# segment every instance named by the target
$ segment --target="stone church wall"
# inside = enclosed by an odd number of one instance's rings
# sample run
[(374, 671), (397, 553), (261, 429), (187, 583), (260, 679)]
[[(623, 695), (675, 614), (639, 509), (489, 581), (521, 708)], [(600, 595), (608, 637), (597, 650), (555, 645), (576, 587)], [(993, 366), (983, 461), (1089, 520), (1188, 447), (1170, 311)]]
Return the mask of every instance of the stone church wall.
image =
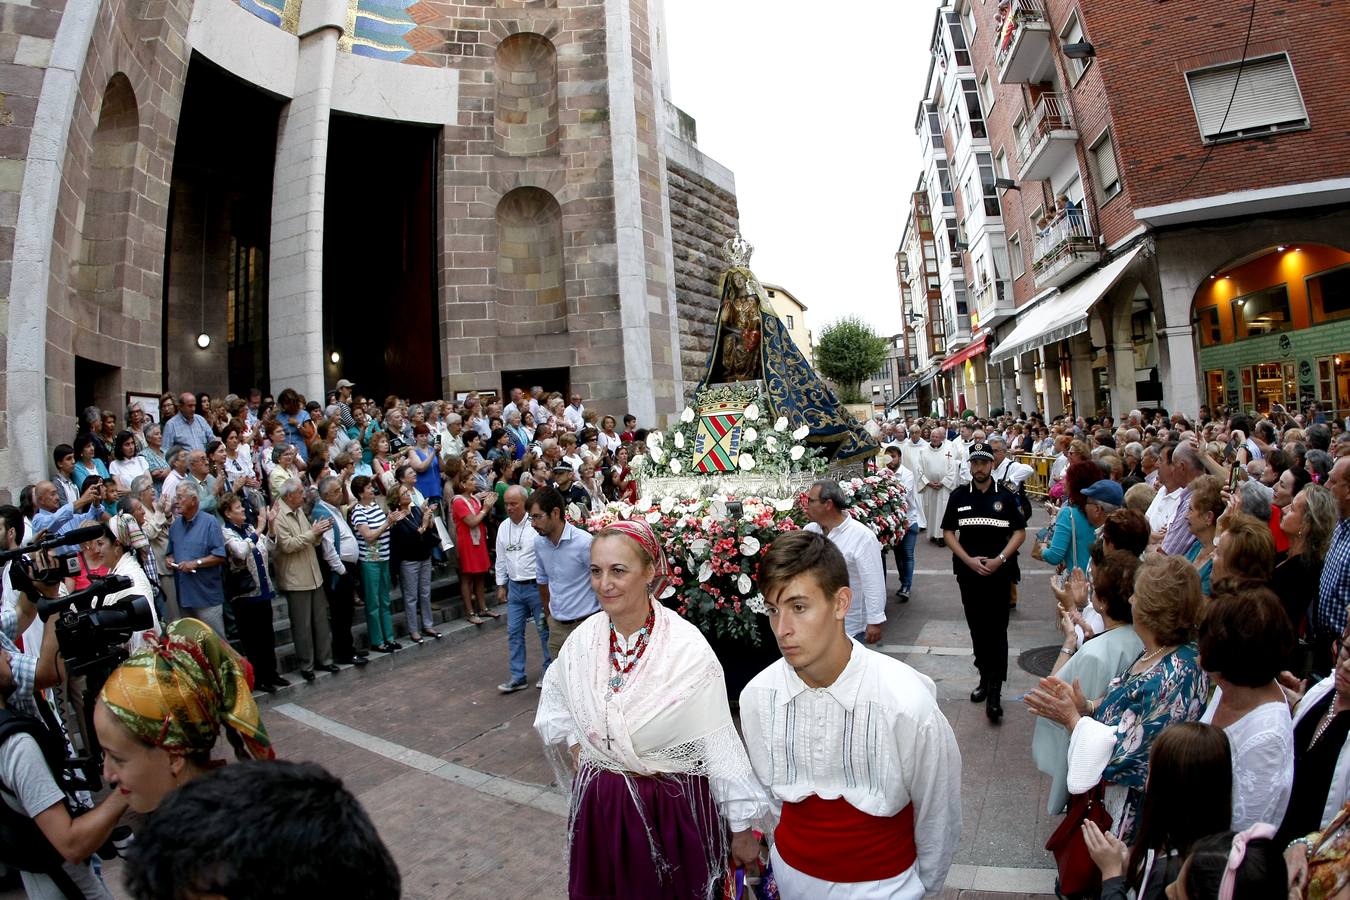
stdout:
[(739, 228), (739, 216), (733, 175), (729, 171), (703, 154), (685, 138), (668, 133), (667, 160), (682, 364), (686, 401), (701, 378), (712, 346), (719, 303), (718, 281), (725, 264), (721, 251), (722, 243), (736, 235)]

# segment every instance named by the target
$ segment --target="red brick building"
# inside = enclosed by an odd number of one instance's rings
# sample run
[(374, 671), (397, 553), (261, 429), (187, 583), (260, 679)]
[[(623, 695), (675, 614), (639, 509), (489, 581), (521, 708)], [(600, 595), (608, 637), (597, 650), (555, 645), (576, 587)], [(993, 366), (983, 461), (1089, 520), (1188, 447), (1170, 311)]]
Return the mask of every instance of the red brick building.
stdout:
[[(1346, 20), (1312, 4), (1202, 1), (1188, 4), (1123, 4), (1100, 0), (959, 0), (942, 4), (938, 15), (959, 19), (997, 174), (1016, 316), (971, 334), (993, 349), (970, 360), (989, 386), (987, 406), (1089, 414), (1153, 405), (1192, 413), (1203, 403), (1257, 410), (1314, 399), (1340, 410), (1350, 405), (1350, 160)], [(935, 45), (939, 65), (958, 64), (952, 48)]]

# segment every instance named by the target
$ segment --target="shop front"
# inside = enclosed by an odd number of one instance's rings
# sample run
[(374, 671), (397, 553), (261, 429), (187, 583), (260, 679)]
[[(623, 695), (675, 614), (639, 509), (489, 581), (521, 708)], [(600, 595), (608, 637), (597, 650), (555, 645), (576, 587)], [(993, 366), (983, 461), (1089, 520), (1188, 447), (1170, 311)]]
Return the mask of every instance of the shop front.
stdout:
[(1226, 408), (1267, 415), (1277, 403), (1292, 412), (1313, 401), (1344, 416), (1350, 409), (1350, 253), (1324, 244), (1282, 245), (1233, 264), (1210, 275), (1194, 297), (1194, 326), (1200, 346), (1199, 355), (1205, 401), (1216, 411)]

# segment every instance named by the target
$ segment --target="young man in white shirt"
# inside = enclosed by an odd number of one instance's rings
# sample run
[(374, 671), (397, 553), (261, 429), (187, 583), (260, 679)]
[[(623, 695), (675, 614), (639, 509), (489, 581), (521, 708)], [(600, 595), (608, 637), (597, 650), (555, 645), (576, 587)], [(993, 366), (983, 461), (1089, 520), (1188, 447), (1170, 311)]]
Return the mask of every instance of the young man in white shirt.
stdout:
[(938, 706), (933, 680), (891, 657), (869, 652), (846, 635), (844, 625), (852, 599), (846, 562), (835, 545), (806, 530), (780, 536), (764, 556), (759, 571), (760, 585), (782, 658), (757, 675), (740, 694), (741, 725), (751, 765), (769, 793), (777, 824), (772, 835), (771, 861), (782, 900), (863, 900), (882, 897), (908, 900), (941, 893), (961, 834), (960, 754), (953, 732)]

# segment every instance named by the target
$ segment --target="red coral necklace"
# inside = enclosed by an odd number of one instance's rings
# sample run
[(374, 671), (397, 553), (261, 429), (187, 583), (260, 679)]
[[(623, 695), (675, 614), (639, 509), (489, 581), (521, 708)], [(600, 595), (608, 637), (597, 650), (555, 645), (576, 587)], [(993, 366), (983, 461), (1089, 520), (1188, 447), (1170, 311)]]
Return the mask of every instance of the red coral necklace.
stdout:
[(608, 682), (613, 691), (617, 693), (623, 685), (625, 676), (630, 673), (647, 649), (654, 625), (655, 607), (652, 606), (642, 627), (638, 630), (636, 642), (631, 653), (620, 652), (616, 628), (611, 620), (609, 639), (610, 661), (614, 674), (610, 677)]

